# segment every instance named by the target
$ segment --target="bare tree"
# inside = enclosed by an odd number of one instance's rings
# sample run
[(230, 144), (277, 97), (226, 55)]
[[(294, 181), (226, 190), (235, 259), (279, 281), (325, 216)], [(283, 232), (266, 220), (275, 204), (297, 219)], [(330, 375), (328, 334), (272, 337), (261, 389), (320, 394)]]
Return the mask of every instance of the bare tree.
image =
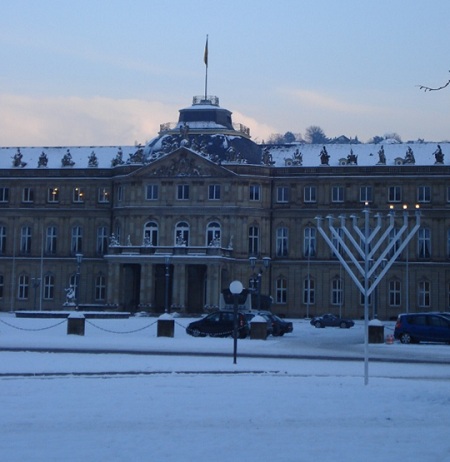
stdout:
[(420, 90), (429, 91), (437, 91), (445, 88), (450, 85), (450, 78), (444, 85), (435, 88), (423, 85), (418, 85)]

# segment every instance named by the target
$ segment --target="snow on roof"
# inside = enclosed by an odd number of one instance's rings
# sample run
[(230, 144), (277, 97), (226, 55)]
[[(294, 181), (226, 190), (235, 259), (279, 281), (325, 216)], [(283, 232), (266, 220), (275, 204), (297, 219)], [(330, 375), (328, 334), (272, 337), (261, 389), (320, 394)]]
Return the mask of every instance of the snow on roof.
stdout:
[[(122, 159), (125, 164), (129, 159), (141, 146), (68, 146), (64, 147), (0, 147), (0, 169), (17, 168), (33, 169), (38, 168), (39, 157), (44, 153), (48, 160), (46, 166), (41, 168), (64, 168), (62, 160), (69, 153), (73, 164), (70, 168), (78, 169), (95, 168), (89, 162), (94, 153), (98, 168), (112, 168), (112, 161), (117, 158), (118, 152), (122, 150)], [(450, 165), (450, 142), (401, 143), (393, 144), (387, 142), (383, 144), (330, 144), (324, 145), (329, 157), (328, 166), (340, 166), (350, 168), (355, 165), (362, 166), (373, 166), (380, 165), (380, 158), (379, 151), (383, 146), (387, 166), (402, 165), (409, 147), (412, 150), (416, 165), (436, 165), (435, 153), (440, 145), (444, 157), (443, 165)], [(262, 150), (267, 148), (272, 158), (273, 166), (280, 167), (300, 165), (306, 167), (314, 167), (321, 166), (321, 153), (323, 145), (295, 143), (287, 145), (265, 145)], [(348, 162), (348, 156), (352, 153), (356, 158), (356, 164)], [(163, 137), (161, 137), (153, 148), (159, 147)], [(21, 157), (19, 162), (16, 158), (19, 148)]]

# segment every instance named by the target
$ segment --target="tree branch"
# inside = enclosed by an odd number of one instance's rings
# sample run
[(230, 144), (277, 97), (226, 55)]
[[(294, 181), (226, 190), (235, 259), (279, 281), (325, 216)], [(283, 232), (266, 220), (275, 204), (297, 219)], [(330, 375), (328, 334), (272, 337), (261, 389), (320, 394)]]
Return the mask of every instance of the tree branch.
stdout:
[(439, 87), (435, 88), (430, 87), (423, 85), (418, 85), (418, 86), (420, 90), (424, 90), (425, 92), (430, 91), (437, 91), (445, 88), (450, 85), (450, 78), (445, 84)]

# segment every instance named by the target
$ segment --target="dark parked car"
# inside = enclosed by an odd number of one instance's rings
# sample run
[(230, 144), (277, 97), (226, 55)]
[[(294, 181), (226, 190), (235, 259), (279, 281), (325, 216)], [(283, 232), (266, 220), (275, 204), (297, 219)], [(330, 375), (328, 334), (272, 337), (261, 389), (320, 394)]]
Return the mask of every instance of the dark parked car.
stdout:
[(435, 313), (416, 313), (414, 314), (402, 314), (398, 316), (394, 332), (394, 338), (399, 340), (403, 343), (419, 343), (420, 341), (435, 342), (443, 342), (450, 343), (450, 318), (446, 315)]
[[(218, 337), (227, 337), (233, 335), (234, 325), (234, 311), (224, 311), (217, 311), (206, 316), (199, 320), (191, 322), (186, 329), (186, 333), (195, 337), (203, 337), (207, 336)], [(238, 315), (238, 334), (239, 338), (246, 338), (249, 334), (249, 325), (245, 315), (239, 312)]]
[(354, 321), (350, 319), (340, 317), (333, 314), (326, 314), (322, 316), (311, 318), (310, 324), (317, 328), (332, 327), (349, 328), (354, 326)]
[(272, 336), (283, 336), (284, 334), (293, 332), (293, 326), (292, 322), (282, 319), (278, 316), (268, 311), (261, 311), (258, 313), (268, 317), (271, 322), (272, 326)]

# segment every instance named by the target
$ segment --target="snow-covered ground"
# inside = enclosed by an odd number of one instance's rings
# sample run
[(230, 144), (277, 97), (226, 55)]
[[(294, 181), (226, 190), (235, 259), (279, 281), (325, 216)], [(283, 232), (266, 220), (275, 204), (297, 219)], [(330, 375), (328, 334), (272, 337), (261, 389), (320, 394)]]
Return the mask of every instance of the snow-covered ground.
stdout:
[[(204, 338), (198, 339), (187, 336), (183, 330), (190, 319), (176, 318), (174, 338), (156, 337), (156, 318), (138, 317), (122, 320), (87, 319), (85, 336), (67, 335), (67, 321), (59, 319), (24, 319), (2, 312), (0, 319), (0, 452), (3, 461), (131, 461), (152, 460), (175, 461), (187, 460), (206, 461), (373, 461), (404, 459), (426, 461), (450, 461), (448, 434), (450, 422), (450, 346), (434, 344), (406, 345), (398, 344), (370, 344), (369, 383), (364, 386), (364, 327), (360, 320), (353, 329), (314, 329), (306, 320), (294, 320), (294, 332), (283, 337), (264, 340), (239, 340), (237, 364), (233, 364), (233, 341), (229, 339)], [(385, 323), (385, 334), (392, 333), (393, 323)]]

